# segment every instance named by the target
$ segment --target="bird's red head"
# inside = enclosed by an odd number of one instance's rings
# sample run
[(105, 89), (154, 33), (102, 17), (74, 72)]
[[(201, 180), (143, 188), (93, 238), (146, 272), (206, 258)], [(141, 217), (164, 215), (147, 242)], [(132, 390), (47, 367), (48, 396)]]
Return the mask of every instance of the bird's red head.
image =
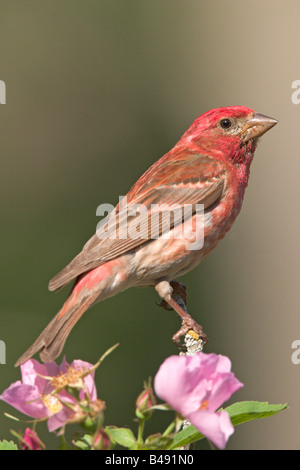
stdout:
[(252, 109), (242, 106), (231, 106), (211, 110), (205, 113), (196, 119), (177, 144), (213, 156), (218, 159), (226, 160), (230, 159), (237, 163), (250, 163), (256, 146), (257, 139), (278, 122), (266, 116), (256, 113)]

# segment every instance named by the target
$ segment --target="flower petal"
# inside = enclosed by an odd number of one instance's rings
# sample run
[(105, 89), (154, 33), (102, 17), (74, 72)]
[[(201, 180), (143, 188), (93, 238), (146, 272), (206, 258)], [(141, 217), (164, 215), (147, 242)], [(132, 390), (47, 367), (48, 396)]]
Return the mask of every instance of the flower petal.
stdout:
[(41, 400), (40, 394), (36, 388), (30, 385), (25, 385), (18, 381), (14, 383), (0, 395), (0, 399), (1, 399), (25, 414), (34, 418), (45, 418), (49, 416), (49, 410), (45, 406)]
[(195, 356), (169, 356), (160, 367), (154, 379), (154, 386), (156, 394), (163, 400), (167, 401), (173, 408), (185, 416), (189, 412), (196, 411), (200, 406), (202, 401), (206, 399), (207, 385), (200, 367), (200, 358)]
[(60, 367), (53, 361), (48, 363), (42, 364), (34, 359), (30, 359), (20, 366), (21, 371), (22, 379), (23, 384), (31, 385), (37, 387), (37, 388), (41, 395), (44, 394), (49, 393), (52, 389), (51, 385), (48, 379), (43, 377), (51, 377), (60, 373)]
[(231, 371), (231, 362), (227, 357), (214, 354), (206, 354), (201, 352), (192, 356), (171, 356), (164, 361), (156, 375), (154, 382), (156, 394), (184, 416), (201, 408), (202, 403), (206, 402), (209, 411), (215, 411), (237, 390), (244, 385), (239, 382)]
[(159, 397), (167, 402), (173, 409), (192, 422), (194, 426), (220, 448), (224, 448), (229, 436), (235, 431), (225, 410), (217, 414), (217, 409), (238, 389), (244, 384), (240, 383), (231, 371), (231, 362), (227, 357), (214, 354), (207, 354), (200, 352), (192, 356), (172, 356), (166, 359), (155, 376), (154, 383), (155, 391)]
[(62, 410), (59, 412), (53, 415), (48, 419), (47, 423), (49, 432), (51, 432), (63, 426), (69, 421), (71, 420), (74, 415), (74, 412), (73, 412), (69, 409), (67, 407), (63, 406)]
[(217, 411), (223, 403), (227, 401), (231, 396), (236, 391), (243, 387), (243, 384), (236, 378), (234, 374), (230, 372), (225, 374), (221, 373), (215, 378), (212, 391), (210, 395), (209, 402), (209, 410), (213, 411)]
[(227, 412), (224, 410), (218, 413), (215, 413), (207, 411), (199, 411), (191, 414), (187, 417), (192, 424), (206, 437), (214, 443), (219, 449), (224, 449), (230, 436), (234, 433), (234, 428), (230, 420), (229, 416)]
[[(95, 371), (94, 369), (90, 374), (84, 377), (84, 381), (88, 389), (91, 399), (92, 400), (96, 400), (97, 398), (97, 392), (94, 379)], [(94, 365), (81, 360), (74, 360), (70, 366), (75, 368), (73, 369), (79, 369), (81, 368), (87, 370), (91, 369)], [(83, 398), (83, 393), (81, 393), (80, 398)]]

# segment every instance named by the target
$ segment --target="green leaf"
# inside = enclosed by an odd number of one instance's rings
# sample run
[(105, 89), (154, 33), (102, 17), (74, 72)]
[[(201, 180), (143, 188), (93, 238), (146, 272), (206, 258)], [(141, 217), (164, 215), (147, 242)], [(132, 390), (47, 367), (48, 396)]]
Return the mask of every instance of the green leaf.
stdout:
[(113, 441), (122, 446), (132, 450), (136, 449), (137, 445), (136, 439), (132, 431), (128, 428), (118, 428), (113, 426), (109, 426), (104, 429), (107, 433), (111, 439)]
[(0, 441), (0, 450), (18, 450), (17, 445), (12, 441), (2, 440), (4, 441)]
[(289, 404), (269, 404), (268, 402), (248, 401), (238, 402), (225, 408), (229, 415), (231, 419), (232, 424), (235, 426), (254, 419), (259, 419), (268, 417), (273, 415), (287, 408)]
[(92, 438), (93, 437), (88, 434), (85, 434), (85, 435), (81, 437), (82, 438), (74, 442), (74, 445), (80, 449), (83, 450), (88, 450), (91, 448)]
[(175, 434), (172, 444), (166, 449), (170, 450), (175, 449), (185, 446), (202, 439), (206, 437), (200, 433), (195, 427), (191, 425), (183, 430)]
[[(225, 408), (229, 415), (232, 423), (234, 426), (256, 419), (265, 418), (273, 415), (287, 408), (289, 404), (269, 404), (268, 402), (246, 401), (238, 402)], [(185, 429), (176, 434), (174, 437), (173, 443), (167, 448), (171, 450), (190, 444), (206, 437), (198, 431), (195, 427), (191, 425)]]
[(153, 450), (151, 449), (158, 450), (162, 450), (166, 449), (168, 444), (173, 441), (171, 436), (165, 436), (159, 433), (155, 434), (154, 434), (147, 437), (144, 444), (142, 445), (141, 449), (144, 450)]

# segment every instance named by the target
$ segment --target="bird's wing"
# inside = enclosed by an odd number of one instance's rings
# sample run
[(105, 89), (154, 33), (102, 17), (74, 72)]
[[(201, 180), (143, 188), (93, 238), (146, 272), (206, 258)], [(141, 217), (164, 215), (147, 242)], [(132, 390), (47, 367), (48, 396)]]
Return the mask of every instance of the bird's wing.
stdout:
[(183, 206), (189, 204), (192, 208), (190, 216), (196, 212), (196, 204), (204, 204), (204, 210), (209, 209), (221, 196), (224, 190), (226, 178), (226, 170), (222, 163), (214, 160), (210, 157), (190, 152), (177, 152), (176, 156), (171, 159), (161, 159), (146, 172), (131, 189), (127, 195), (101, 224), (95, 235), (87, 242), (80, 253), (60, 272), (49, 283), (49, 290), (56, 290), (61, 288), (79, 275), (157, 238), (183, 221)]

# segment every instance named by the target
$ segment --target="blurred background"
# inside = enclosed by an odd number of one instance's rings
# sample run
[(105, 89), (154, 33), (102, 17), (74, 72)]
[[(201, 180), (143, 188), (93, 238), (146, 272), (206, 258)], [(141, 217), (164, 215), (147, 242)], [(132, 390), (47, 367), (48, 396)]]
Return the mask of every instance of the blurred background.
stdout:
[[(253, 0), (249, 2), (213, 0), (43, 0), (0, 0), (0, 79), (6, 83), (6, 105), (0, 106), (1, 198), (1, 257), (0, 338), (6, 345), (6, 364), (0, 365), (0, 393), (21, 376), (13, 363), (36, 338), (65, 300), (69, 287), (56, 294), (47, 292), (48, 281), (76, 255), (97, 227), (96, 207), (103, 202), (115, 204), (145, 170), (174, 145), (196, 117), (211, 108), (233, 105), (244, 105), (279, 120), (279, 124), (263, 137), (257, 149), (242, 211), (231, 231), (210, 256), (195, 270), (181, 279), (188, 287), (189, 310), (202, 325), (210, 340), (205, 350), (229, 356), (236, 376), (246, 385), (230, 401), (257, 400), (289, 404), (289, 409), (271, 418), (240, 425), (229, 441), (228, 449), (300, 449), (300, 366), (292, 363), (292, 341), (300, 339), (299, 320), (299, 173), (300, 165), (299, 138), (300, 106), (292, 103), (292, 81), (299, 79), (300, 5), (298, 0)], [(77, 324), (67, 342), (64, 352), (68, 361), (78, 358), (94, 363), (113, 344), (120, 342), (119, 348), (107, 358), (96, 374), (98, 394), (106, 403), (105, 423), (135, 428), (134, 418), (135, 400), (147, 378), (156, 374), (159, 366), (166, 357), (177, 352), (170, 338), (180, 325), (176, 314), (157, 307), (155, 289), (130, 289), (92, 308)], [(11, 421), (2, 414), (8, 412), (21, 417), (14, 409), (0, 401), (0, 438), (10, 439), (9, 428), (24, 430), (24, 426)], [(145, 431), (161, 432), (173, 415), (157, 413)], [(37, 428), (48, 448), (57, 448), (57, 438), (49, 435), (44, 424)]]

